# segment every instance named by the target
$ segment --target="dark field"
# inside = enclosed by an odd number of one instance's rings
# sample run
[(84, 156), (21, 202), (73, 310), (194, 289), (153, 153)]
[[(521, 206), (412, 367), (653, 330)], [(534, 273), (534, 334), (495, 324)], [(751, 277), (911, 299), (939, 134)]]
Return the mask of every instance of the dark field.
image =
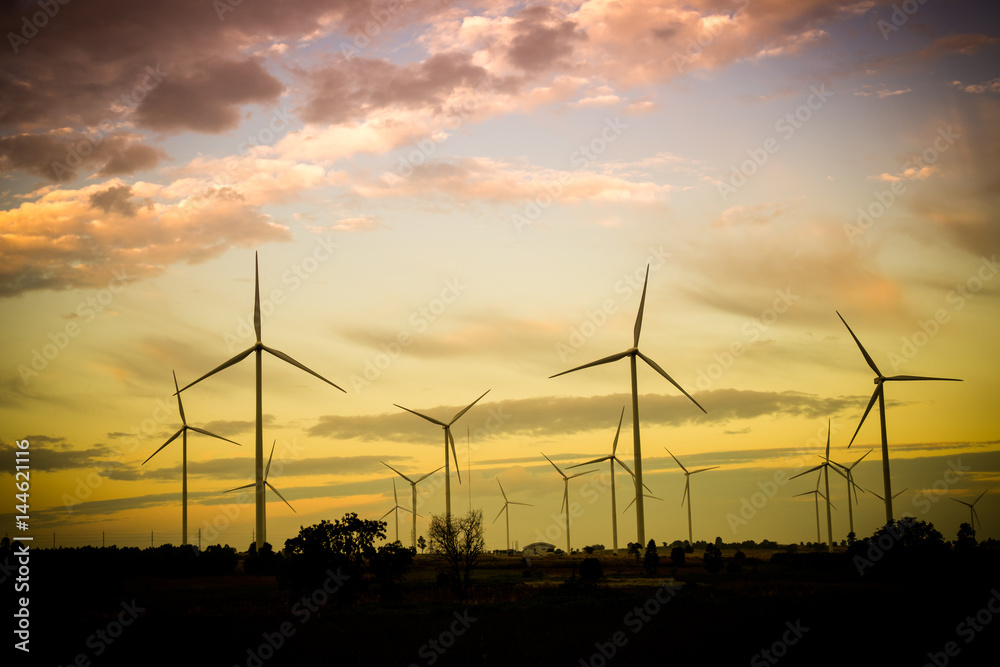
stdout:
[(276, 577), (235, 574), (211, 577), (127, 576), (76, 569), (56, 552), (34, 552), (32, 572), (32, 664), (353, 665), (526, 665), (683, 664), (863, 664), (910, 665), (937, 664), (995, 664), (1000, 635), (1000, 608), (998, 552), (985, 550), (962, 562), (925, 563), (915, 572), (878, 571), (888, 563), (874, 563), (862, 576), (846, 554), (780, 554), (774, 563), (770, 551), (746, 551), (751, 560), (738, 572), (707, 573), (698, 557), (689, 554), (686, 566), (674, 568), (663, 556), (657, 577), (645, 577), (634, 557), (599, 555), (605, 576), (594, 587), (568, 583), (584, 556), (533, 558), (529, 576), (520, 557), (488, 556), (474, 573), (472, 592), (463, 600), (435, 580), (443, 565), (436, 557), (419, 555), (405, 582), (395, 591), (366, 590), (350, 605), (337, 604), (337, 592), (319, 609), (326, 592), (314, 594), (309, 604), (279, 586)]

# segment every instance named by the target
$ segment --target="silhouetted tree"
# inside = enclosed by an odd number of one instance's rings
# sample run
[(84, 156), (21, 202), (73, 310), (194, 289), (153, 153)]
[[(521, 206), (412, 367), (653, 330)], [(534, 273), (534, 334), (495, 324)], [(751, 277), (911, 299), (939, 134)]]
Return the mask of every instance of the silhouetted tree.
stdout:
[(976, 535), (972, 526), (968, 523), (963, 522), (960, 526), (957, 535), (957, 539), (955, 543), (955, 549), (959, 551), (969, 551), (975, 549), (977, 545)]
[(709, 544), (705, 549), (703, 557), (703, 562), (704, 566), (709, 573), (714, 574), (720, 571), (723, 564), (721, 550), (713, 544)]
[(629, 542), (627, 545), (627, 553), (634, 556), (638, 562), (642, 558), (642, 545), (637, 542)]
[(647, 545), (643, 560), (643, 568), (647, 576), (655, 576), (658, 570), (659, 560), (656, 545), (654, 540), (650, 539)]
[(419, 536), (417, 542), (417, 544), (422, 554), (428, 545), (424, 536)]
[(431, 552), (443, 555), (448, 563), (453, 586), (463, 596), (469, 586), (471, 573), (485, 549), (485, 544), (481, 510), (472, 510), (463, 516), (433, 515), (428, 532)]
[(671, 561), (674, 566), (681, 566), (685, 565), (685, 550), (683, 546), (675, 546), (671, 551), (670, 557)]

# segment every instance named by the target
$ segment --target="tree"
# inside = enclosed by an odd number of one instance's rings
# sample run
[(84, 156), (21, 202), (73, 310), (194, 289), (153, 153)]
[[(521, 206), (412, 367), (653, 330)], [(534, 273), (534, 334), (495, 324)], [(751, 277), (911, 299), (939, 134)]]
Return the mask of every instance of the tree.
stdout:
[(704, 566), (709, 573), (714, 574), (720, 571), (722, 566), (722, 559), (721, 550), (713, 544), (710, 544), (706, 546), (703, 558), (703, 562)]
[(645, 573), (649, 576), (655, 576), (657, 573), (659, 561), (656, 545), (654, 540), (650, 539), (647, 545), (643, 560), (643, 568)]
[(452, 584), (460, 594), (464, 594), (469, 585), (471, 573), (485, 549), (485, 544), (481, 510), (470, 510), (466, 515), (459, 517), (452, 515), (433, 515), (428, 532), (431, 553), (443, 555), (449, 566)]
[(642, 546), (639, 542), (629, 542), (627, 545), (627, 553), (634, 556), (638, 562), (643, 554), (641, 550)]
[(974, 528), (968, 523), (962, 522), (957, 534), (957, 539), (955, 543), (956, 550), (961, 551), (969, 551), (975, 549), (977, 545)]
[(427, 547), (427, 543), (424, 536), (420, 535), (417, 541), (417, 544), (422, 554)]
[(675, 566), (681, 566), (685, 565), (685, 550), (683, 546), (676, 546), (672, 548), (670, 556), (672, 564)]

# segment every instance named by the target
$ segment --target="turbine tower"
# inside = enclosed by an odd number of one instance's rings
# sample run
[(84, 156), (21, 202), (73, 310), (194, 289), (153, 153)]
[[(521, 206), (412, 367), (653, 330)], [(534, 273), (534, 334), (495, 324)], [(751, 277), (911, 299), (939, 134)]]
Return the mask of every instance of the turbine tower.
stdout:
[[(833, 548), (832, 526), (831, 507), (829, 485), (829, 471), (831, 464), (829, 460), (830, 446), (830, 430), (831, 424), (828, 419), (828, 435), (825, 456), (820, 456), (825, 460), (820, 465), (793, 476), (789, 479), (794, 479), (798, 477), (820, 469), (825, 482), (826, 500), (826, 508), (829, 548)], [(818, 487), (818, 478), (817, 480), (817, 489)]]
[(564, 481), (564, 492), (563, 501), (561, 507), (561, 512), (565, 509), (566, 517), (567, 555), (571, 554), (570, 539), (570, 517), (568, 495), (568, 480), (597, 471), (591, 470), (568, 476), (548, 457), (543, 453), (543, 455), (557, 471), (562, 477)]
[[(263, 477), (263, 483), (269, 488), (287, 505), (292, 509), (293, 513), (297, 513), (290, 504), (268, 480), (268, 476), (276, 442), (276, 439), (272, 445), (272, 449), (267, 462)], [(253, 482), (246, 485), (225, 491), (227, 493), (253, 487), (257, 484)], [(264, 500), (266, 504), (266, 495)]]
[(183, 426), (140, 465), (143, 465), (178, 437), (182, 436), (182, 546), (188, 546), (187, 513), (187, 431), (190, 430), (235, 444), (240, 447), (238, 443), (203, 429), (196, 427), (187, 424), (175, 372), (173, 374), (179, 411)]
[(411, 500), (412, 516), (411, 546), (415, 551), (417, 547), (416, 542), (417, 537), (416, 524), (416, 519), (418, 515), (415, 511), (417, 504), (417, 496), (416, 485), (431, 475), (439, 471), (443, 466), (431, 472), (426, 474), (414, 481), (388, 464), (383, 461), (384, 465), (410, 483), (412, 496)]
[(261, 343), (261, 324), (259, 286), (259, 274), (257, 256), (255, 252), (254, 326), (256, 338), (255, 344), (179, 390), (178, 394), (205, 379), (241, 361), (252, 354), (255, 354), (256, 388), (255, 476), (255, 491), (256, 505), (255, 528), (255, 542), (259, 552), (266, 539), (266, 519), (265, 474), (263, 458), (262, 351), (266, 351), (272, 355), (310, 374), (345, 393), (343, 389), (284, 353)]
[(636, 476), (629, 467), (620, 459), (616, 456), (616, 452), (624, 411), (623, 407), (613, 443), (612, 453), (609, 455), (571, 466), (567, 469), (608, 461), (611, 478), (611, 502), (612, 518), (613, 546), (614, 554), (618, 556), (617, 523), (616, 495), (615, 484), (615, 471), (614, 466), (616, 462), (627, 472), (634, 478)]
[(975, 506), (990, 489), (986, 489), (976, 499), (976, 500), (970, 503), (954, 498), (951, 499), (970, 508), (970, 526), (973, 530), (973, 535), (975, 532), (977, 522), (981, 529), (981, 522), (976, 511)]
[(637, 510), (636, 517), (638, 542), (645, 544), (642, 468), (638, 402), (636, 360), (637, 356), (672, 384), (695, 404), (703, 412), (707, 412), (695, 400), (655, 362), (638, 350), (649, 269), (648, 264), (639, 308), (634, 327), (634, 337), (633, 346), (627, 350), (550, 376), (552, 378), (579, 370), (616, 361), (626, 357), (630, 359), (632, 407), (632, 424), (633, 428), (635, 496)]
[(870, 368), (877, 374), (874, 379), (875, 389), (848, 448), (852, 444), (877, 398), (879, 405), (883, 468), (886, 520), (887, 524), (893, 521), (892, 501), (894, 497), (891, 492), (889, 457), (886, 428), (884, 393), (884, 383), (888, 381), (925, 381), (929, 380), (946, 381), (961, 381), (960, 379), (918, 376), (902, 375), (887, 377), (882, 375), (878, 368), (857, 337), (841, 315), (837, 312), (838, 316), (848, 329)]
[(449, 445), (456, 464), (456, 472), (458, 476), (459, 483), (461, 483), (460, 471), (455, 450), (454, 438), (451, 433), (450, 428), (454, 423), (490, 391), (488, 390), (474, 401), (455, 415), (450, 422), (445, 423), (426, 415), (397, 404), (395, 406), (419, 416), (428, 421), (441, 426), (444, 430), (445, 458), (445, 465), (444, 465), (446, 476), (445, 488), (446, 494), (446, 517), (450, 520), (451, 514), (450, 469), (450, 464), (448, 455)]
[(688, 471), (672, 453), (665, 447), (670, 455), (685, 473), (685, 486), (682, 498), (682, 506), (687, 499), (688, 511), (689, 537), (689, 544), (693, 544), (692, 514), (691, 507), (691, 497), (689, 489), (690, 479), (691, 475), (719, 468), (721, 466), (715, 466), (692, 471)]
[(859, 504), (857, 493), (859, 487), (854, 480), (853, 475), (853, 469), (874, 450), (871, 449), (849, 466), (845, 466), (832, 460), (826, 459), (834, 466), (832, 469), (846, 479), (848, 484), (848, 497), (849, 519), (850, 532), (854, 534), (853, 517), (853, 507), (850, 502), (851, 492), (853, 487), (855, 504)]
[(497, 481), (505, 501), (503, 506), (498, 514), (495, 518), (493, 524), (499, 518), (500, 514), (506, 512), (506, 516), (505, 520), (506, 524), (506, 549), (509, 555), (510, 549), (509, 526), (509, 505), (516, 505), (533, 506), (526, 503), (511, 501), (507, 498), (502, 486), (498, 477), (497, 476)]
[[(398, 510), (411, 511), (409, 509), (399, 506), (397, 492), (394, 477), (393, 479), (394, 507), (385, 513), (379, 520), (383, 519), (391, 513), (395, 513), (395, 524), (396, 542), (399, 542), (399, 538), (398, 533), (399, 529), (398, 514)], [(415, 510), (413, 511), (414, 517), (416, 516)]]

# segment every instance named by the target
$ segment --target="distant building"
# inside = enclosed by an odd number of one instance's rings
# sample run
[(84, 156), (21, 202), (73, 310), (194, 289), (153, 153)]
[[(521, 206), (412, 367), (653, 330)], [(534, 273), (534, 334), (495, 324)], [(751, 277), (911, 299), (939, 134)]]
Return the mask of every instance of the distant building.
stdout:
[(535, 556), (543, 556), (555, 550), (555, 545), (543, 542), (537, 542), (527, 545), (522, 551), (522, 556), (526, 557)]

